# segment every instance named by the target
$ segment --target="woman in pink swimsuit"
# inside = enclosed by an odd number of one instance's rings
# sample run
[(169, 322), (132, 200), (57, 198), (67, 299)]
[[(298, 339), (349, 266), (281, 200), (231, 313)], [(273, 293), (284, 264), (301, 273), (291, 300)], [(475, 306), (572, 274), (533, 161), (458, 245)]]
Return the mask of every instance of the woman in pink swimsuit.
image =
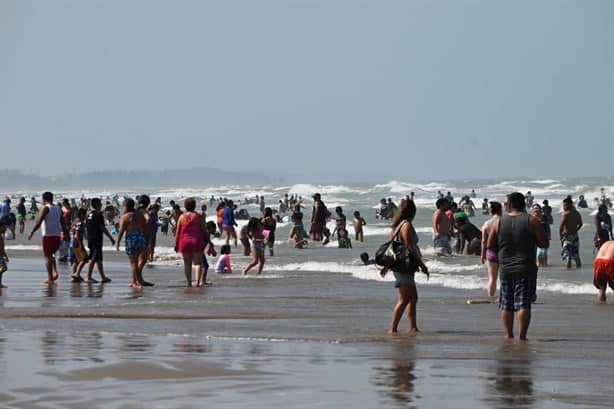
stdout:
[(175, 245), (175, 251), (182, 253), (184, 264), (184, 270), (188, 288), (192, 286), (192, 265), (197, 267), (195, 286), (200, 282), (200, 270), (205, 243), (206, 226), (205, 221), (201, 215), (195, 212), (196, 206), (196, 202), (194, 198), (187, 198), (184, 202), (186, 212), (182, 213), (177, 224), (177, 231)]

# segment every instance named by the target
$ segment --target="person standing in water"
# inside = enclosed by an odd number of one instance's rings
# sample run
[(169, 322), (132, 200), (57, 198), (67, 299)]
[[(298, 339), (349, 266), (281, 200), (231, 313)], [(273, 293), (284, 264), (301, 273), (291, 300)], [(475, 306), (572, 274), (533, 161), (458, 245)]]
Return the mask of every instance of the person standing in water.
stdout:
[(264, 209), (264, 216), (261, 221), (263, 228), (269, 232), (266, 240), (266, 244), (269, 249), (269, 255), (273, 258), (274, 254), (275, 234), (277, 223), (276, 219), (272, 216), (272, 210), (269, 206)]
[[(538, 203), (534, 203), (532, 207), (532, 216), (536, 217), (540, 222), (544, 231), (548, 244), (550, 244), (551, 236), (551, 229), (546, 216), (544, 215), (541, 207)], [(537, 254), (537, 263), (539, 267), (548, 267), (548, 248), (544, 248), (538, 247)]]
[(136, 210), (136, 206), (135, 201), (131, 198), (124, 199), (124, 213), (120, 219), (120, 225), (116, 247), (119, 252), (121, 240), (125, 235), (125, 251), (130, 261), (130, 265), (132, 276), (132, 280), (129, 286), (135, 289), (142, 289), (145, 284), (142, 275), (140, 259), (141, 254), (146, 251), (146, 242), (144, 234), (146, 227), (146, 222), (142, 214)]
[(577, 269), (581, 267), (581, 260), (579, 254), (579, 245), (580, 245), (578, 232), (583, 225), (581, 214), (573, 207), (573, 203), (572, 198), (568, 197), (563, 200), (563, 213), (561, 218), (559, 232), (562, 245), (562, 250), (561, 254), (563, 259), (566, 263), (566, 268), (570, 270), (572, 261), (575, 260)]
[(251, 246), (252, 261), (244, 268), (243, 275), (247, 275), (250, 269), (257, 265), (258, 267), (257, 273), (261, 275), (265, 261), (265, 242), (264, 229), (261, 222), (258, 218), (252, 217), (248, 223), (248, 234), (251, 238), (252, 241)]
[[(418, 295), (414, 277), (416, 271), (407, 271), (399, 272), (393, 271), (395, 279), (395, 287), (398, 288), (398, 299), (393, 311), (392, 321), (389, 331), (390, 334), (398, 332), (398, 325), (405, 310), (408, 308), (408, 316), (410, 324), (409, 333), (415, 333), (419, 332), (417, 321), (417, 309)], [(402, 200), (398, 214), (392, 225), (393, 231), (391, 237), (398, 237), (417, 260), (420, 270), (428, 276), (428, 269), (422, 260), (421, 254), (418, 244), (418, 236), (412, 224), (416, 214), (416, 207), (413, 201), (408, 201)], [(383, 278), (389, 270), (385, 267), (380, 270), (380, 274)]]
[(441, 198), (436, 201), (437, 210), (433, 214), (432, 220), (433, 226), (433, 246), (435, 251), (447, 255), (451, 255), (451, 250), (450, 241), (452, 233), (452, 229), (449, 218), (446, 215), (446, 210), (448, 210), (449, 202), (445, 199)]
[(526, 204), (524, 196), (517, 191), (508, 196), (507, 203), (507, 211), (502, 214), (499, 223), (492, 223), (487, 243), (487, 248), (497, 253), (499, 261), (499, 272), (500, 284), (499, 307), (507, 339), (514, 339), (514, 315), (517, 314), (518, 320), (519, 338), (526, 341), (531, 318), (531, 306), (535, 296), (537, 272), (538, 268), (535, 262), (536, 247), (548, 247), (542, 227), (538, 219), (526, 213)]
[(489, 211), (492, 216), (483, 223), (482, 230), (481, 263), (487, 265), (488, 279), (488, 297), (494, 297), (495, 295), (497, 284), (497, 278), (499, 267), (499, 262), (497, 252), (487, 248), (487, 242), (493, 224), (498, 224), (502, 213), (502, 206), (499, 202), (491, 201), (489, 207)]
[(194, 198), (187, 198), (184, 203), (185, 211), (178, 220), (175, 244), (175, 251), (181, 253), (184, 261), (184, 270), (187, 287), (191, 287), (193, 283), (192, 278), (192, 273), (193, 265), (196, 266), (197, 274), (193, 284), (197, 285), (200, 282), (201, 268), (205, 246), (205, 238), (207, 234), (205, 220), (201, 215), (195, 212), (196, 206), (196, 202)]
[(310, 236), (313, 241), (322, 241), (324, 238), (323, 245), (328, 244), (329, 240), (330, 233), (326, 227), (326, 222), (328, 217), (330, 217), (330, 213), (321, 199), (321, 195), (317, 192), (313, 197), (314, 202), (311, 221)]
[(42, 197), (43, 205), (39, 212), (32, 230), (28, 236), (28, 240), (31, 240), (35, 232), (40, 228), (42, 233), (42, 242), (45, 265), (47, 273), (47, 279), (43, 282), (46, 284), (53, 284), (58, 278), (57, 266), (55, 257), (55, 253), (59, 250), (62, 231), (62, 212), (61, 208), (53, 203), (53, 193), (49, 192), (45, 192)]

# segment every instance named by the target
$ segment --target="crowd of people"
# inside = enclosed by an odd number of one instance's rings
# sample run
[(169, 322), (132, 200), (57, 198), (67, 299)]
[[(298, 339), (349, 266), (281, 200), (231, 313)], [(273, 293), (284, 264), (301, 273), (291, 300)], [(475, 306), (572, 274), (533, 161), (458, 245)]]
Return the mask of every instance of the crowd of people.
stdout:
[[(218, 256), (211, 237), (220, 236), (225, 240), (214, 268), (218, 274), (233, 273), (230, 257), (232, 245), (237, 248), (240, 242), (245, 256), (251, 256), (251, 260), (243, 269), (243, 275), (255, 268), (258, 274), (262, 273), (266, 260), (265, 253), (273, 257), (278, 222), (291, 223), (289, 238), (294, 248), (302, 249), (310, 242), (321, 242), (324, 246), (335, 237), (339, 248), (352, 248), (347, 228), (348, 221), (341, 206), (329, 211), (319, 193), (314, 194), (309, 231), (303, 226), (303, 197), (285, 195), (276, 210), (266, 206), (263, 196), (244, 200), (242, 204), (258, 204), (260, 217), (247, 216), (247, 222), (237, 234), (238, 221), (248, 213), (229, 199), (211, 197), (208, 204), (215, 209), (216, 222), (207, 221), (207, 204), (202, 204), (198, 212), (196, 199), (188, 198), (180, 205), (170, 200), (168, 210), (163, 210), (160, 197), (152, 203), (149, 196), (126, 197), (120, 205), (119, 197), (108, 198), (104, 207), (101, 198), (64, 199), (56, 205), (52, 192), (44, 192), (40, 209), (35, 198), (31, 199), (28, 212), (25, 197), (20, 198), (13, 212), (10, 199), (5, 199), (0, 206), (0, 286), (9, 261), (4, 242), (25, 233), (25, 220), (29, 217), (35, 221), (27, 236), (30, 241), (37, 231), (41, 231), (44, 262), (47, 275), (45, 283), (52, 285), (59, 278), (57, 262), (72, 262), (72, 282), (105, 283), (112, 281), (104, 272), (103, 244), (106, 237), (119, 251), (123, 238), (125, 252), (129, 260), (131, 273), (130, 287), (138, 289), (155, 285), (143, 277), (144, 267), (154, 259), (157, 233), (174, 235), (174, 249), (182, 256), (187, 287), (207, 285), (208, 256)], [(450, 192), (445, 196), (439, 191), (432, 217), (433, 245), (437, 254), (446, 256), (454, 253), (480, 257), (488, 272), (487, 294), (495, 300), (498, 279), (500, 283), (497, 298), (507, 338), (514, 337), (513, 325), (516, 313), (520, 339), (526, 339), (531, 316), (531, 304), (536, 300), (537, 267), (547, 267), (551, 240), (552, 208), (547, 200), (538, 205), (530, 191), (526, 195), (516, 192), (508, 195), (504, 204), (484, 198), (483, 213), (490, 216), (479, 228), (470, 221), (476, 207), (472, 200), (477, 195), (474, 190), (457, 204)], [(612, 205), (602, 188), (602, 194), (594, 220), (595, 231), (594, 242), (596, 257), (594, 265), (594, 285), (599, 289), (599, 301), (605, 301), (607, 284), (614, 290), (614, 249), (611, 217), (608, 212)], [(401, 241), (416, 260), (416, 268), (428, 275), (428, 268), (422, 257), (413, 223), (417, 211), (413, 192), (396, 205), (391, 199), (382, 199), (375, 215), (379, 220), (392, 220), (392, 236)], [(574, 202), (570, 195), (563, 200), (559, 228), (562, 258), (567, 268), (581, 268), (579, 231), (583, 226), (582, 216), (576, 208), (584, 204), (583, 197)], [(389, 332), (396, 332), (402, 315), (408, 308), (411, 332), (418, 332), (416, 313), (418, 294), (414, 277), (415, 271), (393, 271), (399, 293)], [(354, 239), (363, 242), (366, 221), (356, 210), (353, 214)], [(374, 264), (364, 252), (360, 257), (365, 264)], [(335, 227), (332, 233), (327, 226), (333, 219)], [(389, 272), (385, 267), (379, 271), (383, 277)], [(96, 268), (100, 281), (92, 276)], [(81, 272), (86, 268), (86, 279)]]

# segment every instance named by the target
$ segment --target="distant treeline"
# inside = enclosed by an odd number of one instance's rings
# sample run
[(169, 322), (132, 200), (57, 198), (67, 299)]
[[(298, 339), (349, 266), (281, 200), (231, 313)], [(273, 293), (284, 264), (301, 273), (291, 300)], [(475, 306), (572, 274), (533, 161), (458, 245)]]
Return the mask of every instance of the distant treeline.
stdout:
[(264, 184), (276, 182), (280, 182), (279, 178), (274, 179), (263, 174), (226, 171), (209, 168), (196, 168), (188, 170), (148, 170), (130, 171), (126, 170), (104, 171), (65, 174), (61, 176), (47, 177), (34, 174), (29, 174), (16, 170), (0, 170), (0, 189), (6, 191), (38, 190), (45, 189), (65, 190), (70, 189), (108, 189), (117, 188), (128, 189), (152, 187), (161, 188), (184, 187), (203, 187), (224, 184)]

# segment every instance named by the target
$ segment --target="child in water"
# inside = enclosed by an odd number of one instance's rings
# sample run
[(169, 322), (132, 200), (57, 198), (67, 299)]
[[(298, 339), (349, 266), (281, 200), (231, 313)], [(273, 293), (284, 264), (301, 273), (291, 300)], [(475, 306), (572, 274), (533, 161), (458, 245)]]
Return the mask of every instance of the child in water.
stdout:
[(343, 229), (339, 231), (338, 236), (338, 248), (352, 248), (352, 246), (350, 238), (348, 237), (348, 233), (346, 229)]
[(355, 211), (354, 214), (354, 222), (355, 236), (355, 240), (358, 241), (363, 242), (364, 240), (363, 226), (367, 224), (366, 223), (365, 219), (361, 216), (359, 211)]
[(232, 273), (232, 268), (230, 258), (231, 249), (230, 245), (222, 245), (220, 251), (220, 255), (216, 263), (216, 273), (221, 274), (228, 274)]
[(5, 241), (4, 236), (7, 230), (7, 222), (9, 221), (4, 219), (0, 220), (0, 288), (6, 288), (2, 282), (3, 275), (7, 270), (7, 262), (9, 262), (9, 259), (5, 251)]
[(71, 240), (70, 245), (76, 261), (73, 265), (72, 276), (72, 282), (83, 282), (83, 278), (81, 276), (81, 272), (89, 260), (85, 247), (84, 239), (85, 231), (85, 222), (87, 215), (87, 210), (83, 208), (80, 208), (77, 213), (77, 219), (71, 229)]

